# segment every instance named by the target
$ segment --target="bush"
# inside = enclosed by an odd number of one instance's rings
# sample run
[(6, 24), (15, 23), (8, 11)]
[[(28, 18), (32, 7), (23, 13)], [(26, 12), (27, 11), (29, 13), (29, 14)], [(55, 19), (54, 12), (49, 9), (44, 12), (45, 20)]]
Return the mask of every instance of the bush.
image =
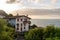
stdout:
[(25, 39), (28, 40), (43, 40), (43, 38), (44, 32), (42, 31), (44, 31), (43, 28), (37, 28), (30, 30), (26, 36), (25, 34)]
[(10, 27), (7, 26), (7, 24), (6, 20), (2, 19), (0, 19), (0, 40), (14, 40), (14, 35), (15, 31), (14, 33), (14, 28)]
[(41, 27), (32, 29), (27, 33), (25, 35), (25, 39), (28, 40), (59, 40), (60, 38), (60, 28), (54, 26), (54, 25), (51, 25), (47, 26), (43, 28)]

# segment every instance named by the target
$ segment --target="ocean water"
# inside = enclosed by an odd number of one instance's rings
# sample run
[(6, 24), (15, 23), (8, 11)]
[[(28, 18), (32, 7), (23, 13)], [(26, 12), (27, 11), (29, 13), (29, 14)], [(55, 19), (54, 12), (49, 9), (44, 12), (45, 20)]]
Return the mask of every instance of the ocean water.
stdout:
[(58, 27), (60, 27), (60, 19), (31, 19), (31, 25), (35, 24), (35, 25), (39, 26), (43, 26), (44, 27), (48, 25), (54, 25)]

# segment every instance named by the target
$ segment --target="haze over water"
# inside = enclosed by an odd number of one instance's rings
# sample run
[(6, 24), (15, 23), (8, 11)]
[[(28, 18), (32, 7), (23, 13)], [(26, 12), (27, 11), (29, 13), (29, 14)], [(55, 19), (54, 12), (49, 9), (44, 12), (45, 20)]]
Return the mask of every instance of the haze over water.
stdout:
[(60, 19), (33, 19), (31, 20), (32, 24), (37, 24), (35, 25), (40, 26), (44, 27), (48, 25), (54, 25), (58, 27), (60, 27)]

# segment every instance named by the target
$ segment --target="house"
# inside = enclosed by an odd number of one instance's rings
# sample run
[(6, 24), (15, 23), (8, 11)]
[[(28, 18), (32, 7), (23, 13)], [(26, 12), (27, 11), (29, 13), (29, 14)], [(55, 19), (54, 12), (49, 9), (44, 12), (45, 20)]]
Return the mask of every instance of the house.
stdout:
[(0, 10), (0, 18), (3, 18), (7, 20), (9, 24), (10, 24), (15, 27), (15, 31), (17, 32), (21, 32), (28, 31), (30, 27), (31, 22), (30, 19), (32, 19), (28, 17), (28, 14), (27, 16), (23, 15), (10, 16), (9, 16), (4, 12), (6, 11)]
[(27, 16), (23, 15), (19, 15), (21, 16), (18, 15), (16, 16), (14, 16), (7, 18), (9, 23), (13, 26), (15, 27), (15, 31), (18, 32), (24, 32), (29, 30), (31, 22), (30, 19), (32, 19)]

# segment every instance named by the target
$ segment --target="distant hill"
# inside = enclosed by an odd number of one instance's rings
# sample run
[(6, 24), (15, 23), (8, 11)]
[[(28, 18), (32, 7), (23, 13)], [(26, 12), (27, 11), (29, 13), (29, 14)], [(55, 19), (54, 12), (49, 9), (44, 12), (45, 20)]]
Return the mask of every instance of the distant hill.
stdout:
[(19, 13), (20, 15), (24, 14), (27, 15), (25, 14), (32, 15), (60, 15), (60, 9), (19, 9), (21, 10), (17, 10), (10, 12), (13, 14), (14, 13), (15, 14)]
[(9, 15), (5, 12), (6, 11), (1, 10), (0, 11), (0, 15), (7, 16)]

